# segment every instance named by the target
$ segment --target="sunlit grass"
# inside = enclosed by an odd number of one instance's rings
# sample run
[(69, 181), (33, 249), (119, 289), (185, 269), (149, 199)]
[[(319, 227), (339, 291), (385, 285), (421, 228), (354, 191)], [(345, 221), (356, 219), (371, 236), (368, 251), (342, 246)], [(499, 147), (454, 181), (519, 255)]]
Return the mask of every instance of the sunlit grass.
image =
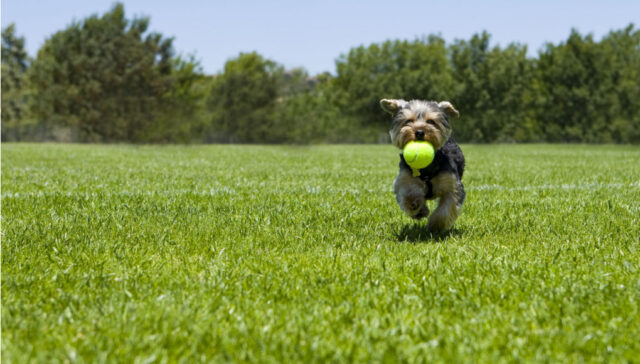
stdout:
[(97, 362), (230, 361), (277, 362), (424, 361), (428, 362), (567, 361), (633, 362), (640, 352), (640, 148), (619, 146), (482, 146), (462, 145), (468, 164), (463, 180), (468, 193), (463, 212), (450, 235), (435, 238), (424, 232), (425, 222), (416, 223), (401, 213), (390, 189), (397, 170), (398, 152), (389, 146), (322, 146), (312, 147), (248, 146), (126, 146), (2, 144), (2, 362)]

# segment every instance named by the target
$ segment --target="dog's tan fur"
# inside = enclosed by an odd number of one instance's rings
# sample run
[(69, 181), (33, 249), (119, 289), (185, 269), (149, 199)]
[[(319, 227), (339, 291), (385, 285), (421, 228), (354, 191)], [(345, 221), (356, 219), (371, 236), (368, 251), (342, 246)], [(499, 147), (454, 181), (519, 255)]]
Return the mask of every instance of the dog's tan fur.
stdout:
[(417, 178), (413, 177), (410, 171), (405, 170), (401, 170), (396, 178), (394, 182), (394, 192), (396, 196), (396, 200), (401, 209), (410, 216), (418, 218), (422, 218), (428, 216), (429, 210), (425, 203), (425, 190), (426, 186), (424, 182)]
[[(431, 143), (436, 150), (440, 149), (451, 136), (451, 128), (446, 117), (457, 117), (459, 113), (450, 102), (446, 101), (435, 103), (416, 101), (407, 102), (403, 100), (389, 99), (380, 100), (381, 108), (395, 116), (390, 133), (393, 145), (402, 150), (409, 141), (417, 140), (416, 133), (423, 133), (422, 139)], [(430, 199), (438, 199), (438, 205), (428, 220), (427, 226), (430, 231), (440, 233), (449, 230), (459, 215), (463, 199), (462, 185), (459, 179), (452, 173), (444, 171), (431, 178), (433, 196)], [(427, 185), (422, 179), (413, 176), (410, 170), (401, 168), (394, 182), (394, 190), (398, 204), (403, 211), (413, 218), (420, 219), (429, 216), (429, 210), (426, 204), (426, 197)]]
[(453, 224), (457, 218), (461, 209), (460, 202), (460, 189), (459, 184), (455, 176), (450, 173), (439, 173), (432, 181), (434, 196), (440, 199), (437, 207), (429, 218), (427, 227), (431, 231), (436, 231), (440, 232), (448, 230)]

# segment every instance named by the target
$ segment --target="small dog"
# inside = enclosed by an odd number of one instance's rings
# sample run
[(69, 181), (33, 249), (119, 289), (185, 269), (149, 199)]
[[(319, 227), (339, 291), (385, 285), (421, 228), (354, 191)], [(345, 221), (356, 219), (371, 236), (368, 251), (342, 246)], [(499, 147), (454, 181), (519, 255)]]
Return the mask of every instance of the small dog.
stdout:
[(394, 190), (399, 207), (414, 219), (422, 219), (430, 214), (425, 200), (439, 199), (438, 205), (428, 220), (427, 227), (430, 232), (441, 233), (448, 231), (459, 215), (466, 195), (461, 181), (465, 165), (464, 157), (460, 148), (453, 138), (449, 118), (460, 114), (449, 101), (440, 102), (416, 100), (409, 101), (393, 99), (381, 99), (380, 104), (382, 109), (393, 115), (393, 121), (390, 133), (392, 143), (402, 150), (408, 141), (423, 140), (431, 143), (436, 151), (433, 163), (421, 170), (419, 177), (414, 177), (411, 169), (400, 154), (399, 173), (394, 182)]

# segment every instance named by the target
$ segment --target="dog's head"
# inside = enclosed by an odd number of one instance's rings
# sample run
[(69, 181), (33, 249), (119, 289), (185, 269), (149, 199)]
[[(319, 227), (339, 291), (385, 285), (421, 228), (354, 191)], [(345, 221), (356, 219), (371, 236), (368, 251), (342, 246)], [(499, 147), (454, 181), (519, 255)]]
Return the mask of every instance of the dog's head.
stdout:
[(436, 150), (442, 147), (450, 137), (451, 133), (449, 118), (453, 116), (458, 117), (459, 113), (450, 102), (446, 101), (439, 102), (431, 101), (413, 100), (408, 102), (404, 100), (396, 99), (382, 99), (380, 102), (382, 109), (393, 115), (393, 120), (392, 127), (390, 131), (392, 142), (398, 148), (403, 149), (406, 143), (410, 141), (423, 140), (431, 143)]

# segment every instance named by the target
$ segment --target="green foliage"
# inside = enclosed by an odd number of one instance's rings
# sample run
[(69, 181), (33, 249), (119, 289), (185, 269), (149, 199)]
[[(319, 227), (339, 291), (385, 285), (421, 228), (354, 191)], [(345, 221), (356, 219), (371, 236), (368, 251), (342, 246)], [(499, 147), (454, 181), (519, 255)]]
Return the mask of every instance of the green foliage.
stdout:
[(336, 62), (337, 75), (331, 82), (331, 91), (336, 93), (338, 107), (355, 117), (359, 124), (353, 127), (372, 125), (380, 129), (388, 128), (389, 117), (380, 111), (379, 100), (383, 98), (436, 99), (445, 99), (453, 97), (453, 81), (444, 41), (434, 35), (424, 40), (409, 41), (387, 41), (381, 44), (373, 44), (367, 47), (361, 46), (353, 49), (346, 55), (342, 55)]
[(608, 36), (603, 39), (602, 44), (604, 51), (612, 55), (612, 63), (609, 67), (612, 73), (610, 82), (617, 98), (616, 103), (617, 108), (616, 114), (611, 116), (611, 121), (604, 133), (611, 141), (629, 143), (640, 143), (640, 95), (640, 30), (634, 30), (634, 26), (630, 25), (622, 30), (610, 32)]
[(316, 92), (307, 72), (302, 69), (294, 69), (294, 70), (282, 73), (282, 77), (280, 81), (280, 91), (276, 103), (275, 113), (272, 126), (273, 132), (272, 137), (274, 142), (285, 143), (307, 144), (320, 141), (322, 134), (329, 128), (321, 125), (323, 120), (322, 111), (326, 104)]
[(640, 163), (640, 149), (634, 146), (499, 145), (493, 146), (462, 145), (468, 162), (464, 180), (468, 196), (452, 234), (435, 238), (425, 233), (425, 223), (411, 221), (396, 205), (391, 186), (399, 158), (392, 146), (131, 146), (2, 144), (2, 164), (2, 361), (9, 363), (54, 362), (110, 363), (187, 362), (326, 363), (359, 362), (496, 363), (519, 362), (623, 363), (636, 361), (640, 350)]
[(19, 138), (19, 124), (26, 119), (25, 111), (26, 93), (26, 87), (24, 83), (25, 73), (28, 67), (28, 59), (27, 54), (24, 48), (25, 42), (24, 37), (17, 36), (15, 32), (15, 24), (10, 24), (2, 30), (2, 36), (1, 55), (2, 59), (1, 66), (1, 78), (2, 100), (1, 107), (2, 129), (2, 140), (15, 140)]
[(279, 85), (283, 70), (281, 66), (253, 52), (241, 54), (235, 59), (229, 60), (225, 65), (223, 74), (216, 77), (211, 90), (208, 103), (212, 116), (212, 127), (209, 138), (213, 141), (248, 143), (261, 143), (270, 142), (273, 134), (274, 115), (279, 91)]
[[(42, 135), (38, 139), (63, 139), (75, 141), (179, 142), (264, 143), (388, 143), (389, 117), (379, 108), (379, 99), (386, 98), (449, 100), (460, 110), (461, 118), (452, 121), (456, 140), (464, 142), (541, 142), (640, 143), (640, 32), (631, 25), (621, 30), (612, 31), (599, 41), (573, 31), (565, 43), (545, 45), (536, 58), (527, 57), (527, 47), (519, 44), (492, 45), (487, 31), (447, 45), (441, 37), (433, 35), (412, 41), (391, 40), (354, 48), (336, 60), (336, 74), (310, 75), (303, 69), (285, 70), (283, 66), (256, 53), (243, 53), (227, 62), (222, 74), (206, 77), (194, 58), (174, 57), (171, 39), (156, 33), (147, 33), (149, 18), (125, 19), (123, 5), (118, 4), (101, 17), (95, 15), (73, 24), (48, 39), (29, 68), (22, 38), (15, 36), (13, 24), (3, 30), (2, 95), (3, 140), (23, 140), (35, 131)], [(54, 135), (62, 125), (71, 136), (58, 138)], [(25, 116), (25, 103), (29, 105), (33, 116)]]
[(529, 138), (518, 133), (529, 122), (524, 129), (525, 133), (536, 135), (536, 125), (527, 119), (525, 98), (529, 90), (529, 84), (532, 78), (532, 61), (526, 58), (526, 47), (512, 44), (504, 49), (497, 47), (490, 48), (490, 36), (485, 32), (475, 35), (468, 41), (459, 40), (451, 46), (451, 60), (453, 67), (453, 75), (457, 89), (451, 101), (464, 117), (459, 122), (453, 121), (456, 138), (460, 140), (476, 142), (511, 141)]
[(210, 142), (237, 143), (283, 143), (302, 144), (332, 142), (346, 142), (351, 131), (340, 116), (333, 100), (331, 90), (327, 86), (331, 76), (325, 75), (311, 78), (304, 69), (295, 69), (288, 71), (274, 61), (266, 59), (254, 52), (240, 55), (226, 63), (223, 73), (213, 79), (208, 99), (208, 106), (212, 119), (206, 140)]
[(612, 32), (600, 42), (594, 41), (592, 35), (582, 36), (574, 30), (567, 41), (557, 46), (550, 44), (540, 54), (537, 69), (537, 89), (540, 100), (535, 107), (537, 120), (541, 120), (545, 136), (549, 141), (598, 142), (640, 142), (640, 133), (638, 129), (640, 117), (639, 91), (640, 73), (640, 32), (630, 26), (621, 31)]
[(613, 112), (611, 103), (616, 101), (611, 98), (609, 78), (610, 56), (599, 51), (599, 46), (591, 36), (582, 37), (578, 32), (574, 30), (565, 44), (561, 44), (557, 46), (550, 45), (542, 52), (538, 63), (539, 81), (543, 86), (541, 96), (544, 101), (539, 107), (538, 118), (544, 118), (543, 131), (553, 141), (570, 141), (577, 142), (585, 138), (589, 141), (593, 141), (593, 125), (603, 125), (611, 116), (606, 114)]
[[(181, 93), (180, 89), (192, 77), (193, 67), (188, 66), (175, 70), (180, 63), (173, 60), (172, 40), (157, 33), (147, 33), (149, 18), (125, 19), (123, 4), (116, 4), (111, 11), (101, 16), (93, 15), (80, 22), (74, 22), (65, 30), (57, 32), (46, 41), (30, 68), (30, 78), (35, 92), (33, 109), (36, 115), (51, 125), (64, 125), (76, 128), (80, 131), (79, 140), (94, 141), (157, 141), (153, 133), (147, 134), (154, 129), (154, 122), (172, 112), (170, 106), (175, 104), (170, 97)], [(181, 102), (187, 102), (190, 98), (183, 98)], [(160, 141), (166, 138), (160, 135)]]
[(171, 59), (172, 72), (165, 80), (171, 86), (162, 97), (164, 114), (155, 116), (154, 122), (148, 126), (143, 136), (135, 141), (150, 142), (177, 142), (186, 143), (194, 141), (202, 141), (209, 121), (206, 111), (206, 100), (210, 86), (209, 80), (202, 73), (199, 63), (192, 57), (185, 59), (181, 57)]
[(276, 111), (276, 121), (274, 125), (278, 141), (295, 144), (353, 142), (359, 142), (368, 141), (353, 127), (355, 120), (349, 118), (347, 114), (337, 106), (336, 96), (330, 87), (331, 75), (323, 74), (316, 77), (311, 77), (303, 70), (298, 69), (291, 72), (285, 72), (282, 87), (283, 92), (278, 100)]
[(355, 48), (337, 61), (337, 75), (330, 83), (330, 92), (336, 95), (334, 105), (353, 119), (351, 130), (357, 134), (362, 125), (375, 125), (380, 130), (388, 128), (388, 116), (379, 111), (378, 100), (382, 98), (449, 100), (461, 111), (461, 120), (453, 120), (455, 137), (460, 141), (479, 142), (526, 142), (537, 141), (602, 143), (613, 142), (636, 143), (640, 140), (640, 87), (640, 32), (630, 25), (623, 30), (611, 32), (599, 42), (594, 41), (591, 35), (583, 36), (573, 31), (566, 43), (546, 46), (537, 59), (527, 58), (527, 47), (513, 43), (505, 47), (491, 46), (489, 33), (484, 32), (473, 36), (469, 41), (459, 39), (447, 48), (438, 36), (412, 42), (391, 41)]

